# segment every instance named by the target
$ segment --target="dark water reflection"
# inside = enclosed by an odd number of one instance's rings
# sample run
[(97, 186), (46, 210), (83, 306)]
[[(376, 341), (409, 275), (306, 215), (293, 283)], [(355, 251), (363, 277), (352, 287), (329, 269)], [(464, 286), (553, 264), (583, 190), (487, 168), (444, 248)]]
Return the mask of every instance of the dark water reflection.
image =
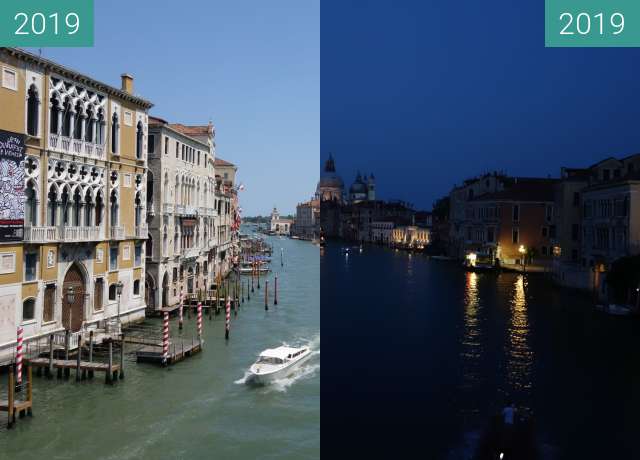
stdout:
[[(357, 440), (359, 432), (372, 433), (384, 428), (375, 445), (377, 454), (398, 454), (404, 450), (424, 452), (424, 458), (468, 458), (478, 434), (490, 413), (500, 409), (507, 399), (513, 399), (518, 407), (533, 414), (544, 458), (640, 458), (635, 438), (640, 417), (640, 377), (639, 324), (635, 318), (609, 317), (594, 311), (590, 297), (553, 287), (547, 278), (538, 275), (465, 273), (456, 263), (431, 260), (422, 256), (373, 247), (346, 257), (336, 247), (328, 247), (321, 259), (323, 328), (326, 339), (323, 391), (332, 402), (323, 406), (323, 421), (330, 420), (332, 425), (323, 428), (328, 436), (344, 427)], [(358, 344), (362, 361), (345, 364), (340, 355), (346, 342)], [(336, 403), (350, 408), (334, 414)], [(353, 385), (366, 375), (365, 384)], [(363, 434), (364, 445), (372, 440)]]

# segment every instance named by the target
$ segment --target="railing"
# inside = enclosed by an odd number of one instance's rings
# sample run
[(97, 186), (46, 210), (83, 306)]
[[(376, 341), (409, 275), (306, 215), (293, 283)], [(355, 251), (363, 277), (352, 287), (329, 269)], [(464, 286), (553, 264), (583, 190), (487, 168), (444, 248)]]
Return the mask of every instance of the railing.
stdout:
[[(72, 350), (78, 348), (79, 339), (82, 335), (82, 331), (78, 331), (69, 334), (69, 349)], [(53, 341), (55, 345), (59, 345), (65, 347), (66, 343), (65, 337), (67, 336), (63, 333), (58, 333), (53, 335)]]
[(178, 214), (184, 214), (185, 212), (185, 206), (180, 204), (176, 204), (175, 207), (175, 213)]
[(136, 232), (135, 237), (139, 239), (147, 239), (148, 237), (148, 227), (147, 225), (144, 225), (140, 226), (136, 226), (135, 230)]
[(185, 206), (184, 213), (188, 215), (196, 215), (197, 213), (197, 208), (193, 206)]
[(25, 226), (24, 229), (24, 241), (34, 243), (44, 243), (52, 241), (57, 241), (59, 238), (58, 233), (58, 229), (55, 227), (39, 227)]
[(165, 203), (162, 205), (163, 213), (167, 214), (171, 214), (174, 212), (174, 208), (173, 204), (167, 203)]
[(125, 238), (124, 233), (124, 227), (120, 226), (112, 226), (110, 230), (111, 239), (117, 240), (121, 240)]
[(68, 153), (87, 156), (90, 157), (104, 159), (104, 146), (67, 137), (51, 133), (49, 135), (49, 148), (52, 150), (64, 153)]
[(184, 254), (184, 258), (195, 258), (199, 256), (201, 251), (200, 248), (192, 248), (188, 249), (185, 249)]
[(65, 242), (76, 241), (94, 241), (99, 239), (100, 227), (64, 227), (63, 232), (63, 239)]

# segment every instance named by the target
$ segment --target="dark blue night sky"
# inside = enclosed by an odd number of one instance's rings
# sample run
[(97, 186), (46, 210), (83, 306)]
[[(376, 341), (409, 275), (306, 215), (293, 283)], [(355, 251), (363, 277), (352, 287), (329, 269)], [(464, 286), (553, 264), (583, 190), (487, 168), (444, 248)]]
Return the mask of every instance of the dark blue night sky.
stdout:
[(623, 156), (640, 151), (640, 51), (636, 49), (548, 49), (544, 47), (544, 1), (444, 2), (410, 1), (325, 1), (321, 4), (321, 159), (323, 163), (330, 151), (334, 154), (338, 170), (348, 187), (357, 171), (376, 174), (379, 199), (403, 199), (427, 210), (435, 199), (469, 176), (495, 169), (522, 176), (557, 176), (561, 166), (587, 166), (609, 156)]

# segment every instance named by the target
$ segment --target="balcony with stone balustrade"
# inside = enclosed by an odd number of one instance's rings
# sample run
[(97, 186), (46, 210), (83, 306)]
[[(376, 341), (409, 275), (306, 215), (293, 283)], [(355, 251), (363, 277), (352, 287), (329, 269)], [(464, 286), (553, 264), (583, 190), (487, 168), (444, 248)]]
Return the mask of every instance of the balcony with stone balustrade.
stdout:
[(105, 146), (89, 142), (87, 142), (56, 134), (50, 133), (49, 136), (49, 149), (56, 152), (79, 155), (91, 158), (106, 160), (105, 150)]

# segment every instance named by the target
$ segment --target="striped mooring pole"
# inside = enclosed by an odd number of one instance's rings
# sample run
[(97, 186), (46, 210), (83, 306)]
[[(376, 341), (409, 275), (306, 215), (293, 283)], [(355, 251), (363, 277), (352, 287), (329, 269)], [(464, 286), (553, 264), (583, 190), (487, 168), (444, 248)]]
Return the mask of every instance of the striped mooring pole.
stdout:
[(181, 293), (180, 296), (179, 315), (179, 330), (182, 330), (183, 328), (183, 297)]
[(202, 302), (198, 302), (197, 307), (197, 324), (198, 338), (201, 343), (202, 339)]
[(17, 334), (16, 357), (16, 387), (20, 390), (22, 383), (22, 370), (23, 348), (23, 329), (20, 325), (17, 329)]
[(229, 339), (230, 326), (231, 310), (230, 298), (228, 295), (227, 300), (226, 306), (225, 327), (225, 339)]
[(278, 305), (277, 294), (278, 280), (278, 276), (276, 275), (275, 274), (274, 285), (274, 305)]
[(163, 321), (163, 336), (162, 340), (163, 346), (163, 354), (162, 363), (164, 367), (168, 364), (169, 342), (169, 315), (168, 311), (165, 311)]

